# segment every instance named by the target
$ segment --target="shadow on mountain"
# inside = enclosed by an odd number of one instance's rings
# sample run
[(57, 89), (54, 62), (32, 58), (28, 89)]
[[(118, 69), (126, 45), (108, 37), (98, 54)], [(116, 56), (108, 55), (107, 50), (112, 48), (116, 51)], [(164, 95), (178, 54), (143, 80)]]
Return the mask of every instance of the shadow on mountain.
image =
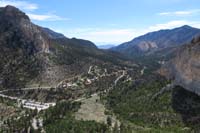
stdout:
[(183, 121), (186, 125), (194, 128), (200, 130), (200, 97), (194, 93), (186, 90), (183, 88), (179, 86), (177, 86), (177, 87), (173, 89), (172, 98), (172, 106), (175, 111), (181, 114)]

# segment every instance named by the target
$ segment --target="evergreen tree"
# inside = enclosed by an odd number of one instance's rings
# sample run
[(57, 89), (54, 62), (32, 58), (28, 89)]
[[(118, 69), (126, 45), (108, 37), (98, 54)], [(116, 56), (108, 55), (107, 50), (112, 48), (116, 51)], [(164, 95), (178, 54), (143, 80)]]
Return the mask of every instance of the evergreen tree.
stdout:
[(107, 124), (110, 126), (112, 126), (112, 120), (110, 116), (108, 116), (107, 119)]

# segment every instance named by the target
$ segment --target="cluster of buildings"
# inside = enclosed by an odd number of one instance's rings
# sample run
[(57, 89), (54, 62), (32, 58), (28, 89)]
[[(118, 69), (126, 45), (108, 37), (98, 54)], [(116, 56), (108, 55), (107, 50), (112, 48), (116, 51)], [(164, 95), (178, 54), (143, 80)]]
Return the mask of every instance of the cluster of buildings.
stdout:
[(21, 100), (21, 104), (24, 108), (33, 109), (37, 109), (39, 111), (47, 109), (52, 106), (55, 106), (57, 104), (55, 103), (47, 103), (37, 102), (30, 100)]

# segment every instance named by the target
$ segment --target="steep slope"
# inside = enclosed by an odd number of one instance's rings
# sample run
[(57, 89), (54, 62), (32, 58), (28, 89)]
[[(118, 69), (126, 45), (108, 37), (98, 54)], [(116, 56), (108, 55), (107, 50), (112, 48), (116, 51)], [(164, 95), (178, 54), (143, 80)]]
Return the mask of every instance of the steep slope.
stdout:
[(111, 49), (112, 50), (120, 52), (130, 56), (137, 55), (138, 55), (151, 52), (151, 53), (156, 51), (163, 50), (163, 49), (182, 45), (183, 44), (190, 41), (193, 37), (199, 34), (200, 34), (200, 29), (197, 29), (186, 25), (184, 26), (170, 30), (162, 30), (145, 34), (145, 35), (138, 37), (128, 42), (122, 44), (118, 46)]
[(39, 60), (36, 60), (36, 56), (35, 53), (40, 52), (48, 53), (49, 49), (44, 35), (42, 38), (43, 34), (39, 29), (40, 28), (36, 26), (32, 24), (31, 25), (29, 18), (24, 13), (13, 7), (9, 6), (8, 6), (4, 8), (0, 8), (0, 48), (0, 58), (1, 56), (0, 65), (1, 69), (0, 75), (1, 79), (0, 84), (1, 82), (1, 87), (11, 87), (20, 86), (25, 82), (26, 82), (36, 76), (36, 75), (40, 72), (36, 70), (40, 67), (39, 63)]
[(182, 87), (199, 95), (200, 95), (200, 36), (199, 36), (197, 37), (196, 37), (188, 44), (180, 48), (175, 58), (165, 65), (161, 72), (163, 74), (174, 81), (175, 85), (181, 86)]
[[(0, 88), (17, 88), (27, 86), (56, 86), (58, 82), (66, 78), (69, 78), (73, 76), (81, 73), (88, 70), (89, 66), (92, 64), (101, 64), (107, 62), (111, 64), (115, 63), (120, 65), (123, 61), (121, 56), (111, 52), (103, 51), (98, 49), (92, 42), (86, 40), (78, 39), (70, 39), (65, 37), (61, 34), (55, 32), (48, 29), (43, 28), (32, 23), (27, 15), (16, 8), (11, 6), (7, 6), (4, 8), (0, 8), (0, 71)], [(114, 57), (116, 60), (112, 61)]]
[(48, 28), (42, 28), (42, 30), (48, 34), (50, 38), (55, 39), (62, 38), (66, 38), (63, 34), (59, 33), (57, 33)]

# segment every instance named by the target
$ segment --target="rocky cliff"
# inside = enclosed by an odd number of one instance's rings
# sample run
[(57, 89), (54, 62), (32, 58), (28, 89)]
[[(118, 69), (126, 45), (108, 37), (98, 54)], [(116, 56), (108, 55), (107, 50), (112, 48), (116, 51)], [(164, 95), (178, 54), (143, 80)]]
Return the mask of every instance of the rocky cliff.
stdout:
[(164, 66), (164, 69), (162, 69), (162, 74), (163, 74), (174, 81), (175, 85), (181, 86), (182, 87), (199, 95), (200, 95), (200, 36), (196, 37), (190, 42), (191, 43), (185, 45), (179, 49), (175, 58), (170, 61), (169, 63)]

